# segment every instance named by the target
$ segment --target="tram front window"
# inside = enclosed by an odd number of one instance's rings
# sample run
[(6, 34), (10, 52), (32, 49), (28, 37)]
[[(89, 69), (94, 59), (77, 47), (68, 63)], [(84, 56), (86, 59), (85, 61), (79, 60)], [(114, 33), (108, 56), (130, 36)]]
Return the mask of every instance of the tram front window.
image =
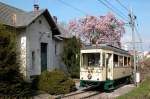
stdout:
[(83, 66), (90, 66), (91, 67), (92, 66), (97, 67), (95, 66), (100, 66), (100, 53), (85, 53), (81, 54), (83, 55)]

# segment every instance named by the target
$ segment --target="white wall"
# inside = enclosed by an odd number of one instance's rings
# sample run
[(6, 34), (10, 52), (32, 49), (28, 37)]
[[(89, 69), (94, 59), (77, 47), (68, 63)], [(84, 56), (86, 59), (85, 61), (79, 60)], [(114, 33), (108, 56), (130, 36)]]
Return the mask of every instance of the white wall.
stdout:
[[(41, 16), (31, 24), (29, 26), (26, 30), (27, 36), (27, 65), (30, 75), (37, 75), (41, 74), (41, 45), (39, 44), (43, 43), (47, 43), (48, 44), (47, 47), (47, 65), (48, 67), (46, 68), (50, 69), (53, 68), (53, 57), (52, 53), (54, 52), (52, 42), (52, 33), (49, 25), (44, 16)], [(32, 66), (32, 51), (36, 52), (35, 53), (35, 64), (36, 65)], [(39, 20), (41, 20), (41, 24), (40, 25)]]
[(26, 42), (27, 37), (26, 36), (26, 32), (24, 28), (22, 29), (20, 29), (16, 32), (18, 32), (17, 37), (17, 42), (18, 46), (17, 44), (18, 50), (19, 59), (20, 63), (21, 67), (20, 66), (21, 74), (22, 72), (24, 76), (28, 79), (29, 79), (28, 71), (27, 70), (27, 66), (26, 68), (27, 64), (26, 58), (27, 60), (26, 54), (27, 56)]
[(63, 44), (63, 41), (61, 40), (54, 40), (53, 38), (53, 43), (54, 51), (53, 56), (56, 58), (53, 58), (53, 66), (55, 66), (55, 68), (65, 69), (64, 68), (62, 60)]
[[(56, 40), (52, 38), (52, 34), (51, 29), (47, 21), (43, 15), (42, 15), (27, 27), (25, 29), (21, 29), (18, 34), (18, 41), (19, 47), (23, 46), (24, 48), (20, 50), (21, 56), (23, 58), (20, 58), (21, 62), (21, 69), (24, 74), (25, 75), (27, 79), (31, 76), (34, 75), (40, 75), (41, 73), (41, 43), (47, 43), (47, 69), (50, 70), (54, 69), (55, 68), (59, 68), (63, 69), (65, 68), (61, 59), (61, 54), (63, 50), (63, 41)], [(33, 60), (32, 59), (32, 52), (34, 51), (35, 56), (34, 67), (32, 64)], [(24, 41), (24, 45), (21, 44), (21, 39), (26, 39), (26, 41)], [(39, 20), (41, 20), (41, 24), (40, 25)], [(56, 49), (56, 54), (55, 51), (55, 47)], [(56, 44), (56, 48), (55, 46)], [(23, 51), (24, 50), (26, 51)]]

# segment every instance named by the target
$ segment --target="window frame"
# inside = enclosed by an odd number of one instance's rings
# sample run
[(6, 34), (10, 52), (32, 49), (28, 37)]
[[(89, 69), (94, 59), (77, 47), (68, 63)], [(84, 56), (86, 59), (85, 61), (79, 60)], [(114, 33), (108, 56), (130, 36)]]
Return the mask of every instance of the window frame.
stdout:
[[(81, 53), (82, 58), (81, 59), (81, 67), (100, 67), (102, 66), (102, 63), (101, 58), (102, 60), (101, 52), (94, 52), (92, 53), (91, 51), (90, 53)], [(89, 62), (88, 56), (85, 54), (99, 54), (99, 61), (98, 59), (99, 64), (100, 65), (96, 66), (95, 63), (94, 61), (94, 65), (89, 65), (88, 61)], [(86, 59), (84, 58), (84, 54), (86, 55), (86, 57), (85, 55)], [(85, 61), (83, 60), (86, 60), (86, 64), (84, 63)]]

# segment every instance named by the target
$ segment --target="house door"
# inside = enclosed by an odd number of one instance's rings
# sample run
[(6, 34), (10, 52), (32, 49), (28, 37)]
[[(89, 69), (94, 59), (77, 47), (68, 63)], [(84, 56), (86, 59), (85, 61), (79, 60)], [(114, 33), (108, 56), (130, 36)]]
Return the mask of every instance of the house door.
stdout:
[(47, 70), (47, 43), (41, 43), (41, 72)]

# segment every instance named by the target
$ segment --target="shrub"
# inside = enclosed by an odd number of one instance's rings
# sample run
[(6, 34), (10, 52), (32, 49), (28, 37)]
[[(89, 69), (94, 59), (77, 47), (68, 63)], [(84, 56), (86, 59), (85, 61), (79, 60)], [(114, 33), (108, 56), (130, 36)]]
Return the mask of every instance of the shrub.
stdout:
[(150, 69), (150, 58), (147, 58), (143, 60), (140, 64), (138, 69), (140, 73), (141, 78), (140, 76), (141, 80), (143, 80), (148, 77), (150, 77), (150, 71), (149, 73)]
[(75, 84), (72, 79), (68, 78), (62, 71), (58, 70), (56, 70), (49, 72), (50, 71), (46, 71), (41, 74), (39, 78), (38, 89), (46, 92), (50, 94), (63, 94), (68, 93), (74, 90), (75, 90)]
[(31, 86), (32, 89), (34, 90), (38, 90), (38, 85), (39, 79), (39, 75), (33, 75), (35, 76), (31, 76), (32, 81)]
[(24, 81), (23, 76), (20, 72), (20, 65), (17, 59), (17, 55), (18, 55), (16, 48), (16, 33), (12, 31), (9, 31), (12, 29), (9, 27), (7, 27), (0, 24), (0, 96), (4, 96), (2, 95), (9, 96), (28, 96), (31, 90), (30, 89), (30, 84)]

